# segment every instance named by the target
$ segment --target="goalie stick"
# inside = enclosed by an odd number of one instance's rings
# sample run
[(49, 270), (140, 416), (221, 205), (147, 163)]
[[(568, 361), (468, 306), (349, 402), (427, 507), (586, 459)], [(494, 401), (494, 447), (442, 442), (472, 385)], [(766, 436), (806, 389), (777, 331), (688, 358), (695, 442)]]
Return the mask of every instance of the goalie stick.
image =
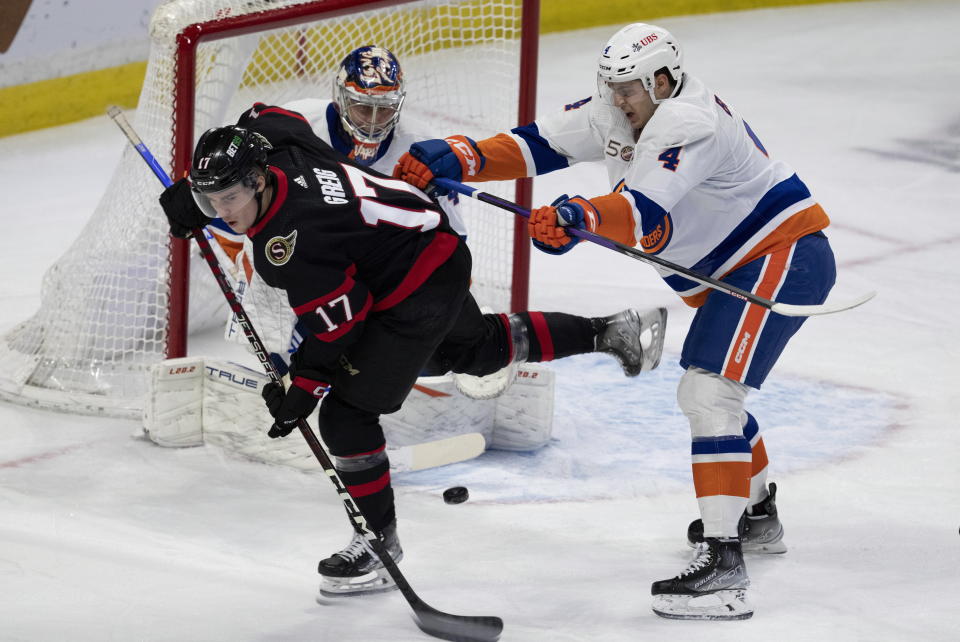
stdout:
[[(588, 231), (575, 228), (566, 228), (569, 235), (594, 243), (641, 261), (658, 266), (697, 282), (710, 288), (789, 317), (813, 316), (830, 314), (854, 308), (872, 299), (877, 293), (872, 291), (846, 302), (831, 304), (806, 305), (781, 303), (768, 299), (666, 260), (656, 255), (646, 253), (629, 246)], [(432, 181), (434, 185), (451, 190), (511, 212), (524, 218), (529, 218), (530, 211), (515, 203), (447, 178), (435, 177)]]
[[(415, 623), (426, 633), (437, 638), (459, 642), (494, 642), (499, 639), (503, 626), (502, 618), (494, 616), (465, 616), (446, 613), (429, 606), (415, 593), (378, 537), (368, 526), (366, 521), (316, 436), (305, 420), (299, 419), (298, 428), (323, 469), (335, 487), (355, 530), (365, 538), (370, 548), (379, 559), (413, 610)], [(192, 235), (199, 245), (201, 252), (267, 375), (276, 383), (282, 381), (254, 327), (236, 297), (201, 228), (196, 228)], [(174, 183), (160, 166), (117, 106), (111, 106), (107, 112), (166, 188)]]

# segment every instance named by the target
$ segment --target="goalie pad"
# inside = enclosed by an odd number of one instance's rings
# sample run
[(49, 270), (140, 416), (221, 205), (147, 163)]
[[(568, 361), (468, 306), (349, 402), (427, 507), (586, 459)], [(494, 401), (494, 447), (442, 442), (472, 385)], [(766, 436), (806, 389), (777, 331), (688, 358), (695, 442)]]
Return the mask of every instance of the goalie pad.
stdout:
[(505, 392), (495, 399), (496, 403), (492, 437), (488, 440), (490, 448), (495, 449), (517, 451), (529, 451), (538, 449), (548, 443), (552, 435), (555, 373), (546, 367), (529, 364), (517, 365), (513, 383)]
[[(312, 453), (297, 439), (271, 439), (265, 434), (272, 420), (260, 396), (261, 387), (270, 380), (266, 375), (235, 363), (208, 358), (183, 358), (164, 361), (153, 366), (143, 419), (145, 436), (160, 446), (181, 447), (213, 444), (252, 460), (307, 470), (316, 470), (316, 462)], [(511, 450), (535, 450), (548, 442), (552, 433), (554, 373), (545, 368), (525, 364), (517, 368), (514, 384), (502, 396), (487, 400), (474, 400), (459, 394), (451, 376), (420, 378), (399, 412), (380, 417), (389, 451), (466, 434), (480, 433), (488, 447)]]
[(198, 446), (203, 444), (202, 427), (202, 414), (204, 379), (204, 358), (182, 358), (164, 361), (151, 367), (148, 393), (144, 407), (143, 421), (144, 431), (148, 438), (161, 446), (174, 447)]

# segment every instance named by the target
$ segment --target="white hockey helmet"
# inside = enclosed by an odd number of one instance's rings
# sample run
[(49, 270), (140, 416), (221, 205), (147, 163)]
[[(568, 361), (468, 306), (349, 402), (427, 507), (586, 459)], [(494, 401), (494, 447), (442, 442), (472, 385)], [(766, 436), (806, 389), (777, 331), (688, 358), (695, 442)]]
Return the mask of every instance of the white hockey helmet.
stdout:
[(602, 97), (610, 98), (608, 83), (617, 83), (635, 80), (640, 80), (655, 104), (663, 102), (654, 95), (655, 73), (665, 68), (676, 84), (669, 98), (674, 97), (679, 90), (683, 76), (682, 63), (682, 52), (678, 41), (666, 29), (643, 23), (633, 23), (624, 27), (611, 37), (604, 47), (598, 61), (598, 86)]

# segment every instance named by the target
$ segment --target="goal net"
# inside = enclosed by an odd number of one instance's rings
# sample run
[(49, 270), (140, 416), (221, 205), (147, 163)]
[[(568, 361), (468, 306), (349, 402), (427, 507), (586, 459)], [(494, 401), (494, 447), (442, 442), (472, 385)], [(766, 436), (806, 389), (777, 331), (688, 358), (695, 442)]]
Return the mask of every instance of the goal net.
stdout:
[[(302, 98), (330, 98), (333, 73), (347, 52), (360, 46), (376, 44), (394, 51), (403, 66), (407, 92), (403, 115), (429, 124), (435, 137), (458, 133), (481, 139), (517, 125), (520, 113), (531, 119), (534, 57), (523, 56), (537, 36), (535, 20), (524, 20), (524, 0), (429, 0), (389, 2), (369, 0), (169, 0), (158, 7), (150, 23), (151, 53), (133, 125), (162, 167), (175, 176), (182, 175), (199, 134), (211, 127), (231, 123), (254, 102), (280, 104)], [(40, 310), (0, 338), (0, 398), (72, 412), (136, 417), (142, 413), (149, 366), (165, 358), (183, 356), (187, 335), (201, 318), (227, 319), (225, 314), (211, 316), (203, 307), (218, 306), (221, 297), (210, 274), (189, 274), (191, 245), (168, 239), (166, 220), (156, 200), (162, 187), (134, 150), (127, 149), (94, 213), (72, 246), (43, 276)], [(480, 303), (500, 312), (526, 304), (526, 256), (514, 256), (515, 224), (511, 217), (467, 199), (462, 205), (474, 259), (473, 290)], [(484, 188), (510, 199), (518, 198), (514, 184), (492, 184)]]

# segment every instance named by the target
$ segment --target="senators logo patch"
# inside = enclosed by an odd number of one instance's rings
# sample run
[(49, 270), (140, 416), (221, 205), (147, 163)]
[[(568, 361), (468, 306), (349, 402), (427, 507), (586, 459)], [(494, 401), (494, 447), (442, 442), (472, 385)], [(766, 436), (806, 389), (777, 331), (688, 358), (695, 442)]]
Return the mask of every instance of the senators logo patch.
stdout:
[(285, 264), (289, 261), (293, 254), (297, 237), (298, 231), (295, 230), (286, 236), (277, 236), (268, 240), (265, 246), (265, 253), (266, 257), (270, 263), (276, 266), (281, 266)]

